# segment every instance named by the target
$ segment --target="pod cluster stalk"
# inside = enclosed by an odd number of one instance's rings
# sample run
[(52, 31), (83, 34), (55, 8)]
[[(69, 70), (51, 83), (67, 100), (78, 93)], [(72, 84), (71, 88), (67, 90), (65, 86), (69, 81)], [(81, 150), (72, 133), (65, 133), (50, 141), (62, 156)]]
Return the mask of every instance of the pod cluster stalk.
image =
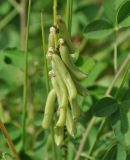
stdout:
[[(75, 64), (74, 54), (76, 54), (76, 50), (72, 43), (65, 24), (61, 17), (62, 16), (57, 16), (57, 25), (50, 28), (50, 31), (48, 41), (48, 48), (47, 59), (49, 60), (52, 70), (48, 72), (51, 80), (51, 89), (48, 95), (44, 112), (44, 117), (42, 123), (43, 128), (46, 129), (50, 127), (52, 122), (52, 120), (55, 125), (54, 132), (55, 141), (57, 145), (61, 145), (63, 143), (64, 137), (64, 128), (65, 126), (67, 130), (70, 135), (75, 136), (76, 132), (76, 127), (77, 119), (79, 118), (81, 109), (79, 105), (78, 106), (77, 98), (78, 94), (82, 96), (86, 96), (87, 94), (87, 89), (82, 86), (81, 86), (79, 82), (87, 77), (87, 75), (81, 71), (79, 69)], [(58, 108), (56, 108), (56, 104), (58, 104)]]

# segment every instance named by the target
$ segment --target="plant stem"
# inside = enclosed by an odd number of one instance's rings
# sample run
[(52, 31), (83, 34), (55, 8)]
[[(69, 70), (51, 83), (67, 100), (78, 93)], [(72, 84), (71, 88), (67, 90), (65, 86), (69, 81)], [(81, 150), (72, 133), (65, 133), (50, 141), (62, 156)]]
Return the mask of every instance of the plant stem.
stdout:
[(77, 152), (76, 151), (76, 155), (74, 159), (75, 160), (79, 160), (80, 156), (85, 144), (88, 137), (89, 133), (95, 122), (96, 118), (97, 117), (93, 117), (89, 123), (88, 125), (87, 123), (87, 127), (80, 142), (80, 145)]
[(54, 22), (54, 26), (58, 25), (57, 24), (57, 0), (53, 0), (53, 12)]
[(28, 8), (27, 23), (26, 37), (25, 46), (25, 68), (24, 81), (23, 96), (23, 112), (22, 127), (22, 145), (24, 150), (24, 146), (26, 135), (26, 125), (27, 109), (27, 99), (28, 91), (27, 87), (28, 83), (28, 46), (29, 32), (30, 18), (31, 4), (31, 0), (29, 0)]
[(48, 66), (46, 58), (47, 49), (45, 39), (45, 35), (44, 24), (44, 20), (43, 13), (41, 13), (41, 23), (42, 37), (42, 43), (43, 53), (43, 57), (45, 72), (45, 76), (46, 80), (45, 78), (46, 85), (47, 95), (49, 92), (49, 81), (48, 70)]
[(53, 126), (54, 126), (53, 123), (50, 130), (51, 130), (52, 143), (53, 155), (53, 159), (56, 160), (57, 160), (56, 151), (55, 145), (54, 134), (54, 130)]
[(114, 71), (116, 74), (117, 70), (117, 46), (118, 48), (117, 43), (117, 29), (115, 32), (115, 36), (114, 49)]
[[(53, 0), (53, 18), (54, 16), (53, 25), (56, 26), (57, 26), (57, 0)], [(55, 35), (55, 50), (57, 46), (57, 35)]]
[(17, 153), (13, 143), (11, 140), (10, 136), (4, 125), (0, 119), (0, 127), (6, 139), (8, 145), (12, 152), (14, 156), (15, 160), (20, 160), (20, 159)]
[(15, 9), (9, 13), (5, 18), (0, 21), (0, 30), (1, 30), (14, 18), (18, 13), (16, 9)]
[[(79, 160), (81, 153), (88, 138), (89, 133), (94, 124), (96, 120), (96, 117), (92, 117), (92, 118), (88, 125), (87, 126), (87, 127), (83, 136), (81, 140), (80, 145), (78, 149), (77, 153), (74, 160)], [(130, 68), (130, 53), (126, 58), (124, 62), (114, 77), (111, 83), (105, 93), (104, 96), (108, 96), (110, 93), (114, 85), (118, 79), (119, 77), (122, 73), (126, 66), (128, 65), (129, 70)], [(103, 127), (101, 127), (102, 125), (103, 126), (101, 123), (101, 126), (100, 127), (100, 132), (98, 131), (99, 134), (101, 132), (102, 128), (105, 128)], [(95, 142), (93, 147), (96, 145), (97, 141), (96, 139), (96, 144)], [(95, 136), (99, 138), (98, 134)], [(92, 152), (91, 153), (92, 155)]]
[(91, 157), (92, 154), (98, 141), (100, 137), (100, 135), (101, 135), (103, 130), (106, 125), (107, 119), (105, 119), (105, 121), (104, 119), (100, 125), (99, 130), (98, 128), (97, 134), (95, 138), (95, 140), (88, 152), (88, 155)]
[(21, 0), (20, 4), (21, 8), (20, 13), (20, 23), (21, 37), (21, 44), (22, 48), (25, 48), (25, 44), (26, 30), (26, 0)]
[(67, 9), (66, 13), (67, 11), (66, 16), (66, 22), (69, 34), (71, 35), (71, 31), (72, 21), (72, 14), (73, 4), (73, 0), (67, 0)]

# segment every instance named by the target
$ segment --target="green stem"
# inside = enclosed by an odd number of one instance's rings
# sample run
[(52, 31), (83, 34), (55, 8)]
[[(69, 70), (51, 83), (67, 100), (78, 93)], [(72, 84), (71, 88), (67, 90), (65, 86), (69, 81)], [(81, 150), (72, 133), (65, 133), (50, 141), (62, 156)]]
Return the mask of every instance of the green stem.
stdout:
[(15, 8), (12, 12), (11, 10), (11, 14), (10, 12), (2, 21), (1, 19), (0, 26), (0, 30), (1, 30), (14, 18), (18, 13), (18, 12)]
[(47, 49), (45, 39), (45, 35), (44, 24), (44, 20), (43, 13), (41, 13), (41, 23), (42, 37), (42, 41), (43, 53), (43, 57), (45, 72), (45, 76), (46, 80), (45, 78), (46, 85), (47, 95), (49, 92), (49, 81), (48, 70), (48, 66), (46, 58)]
[(72, 14), (73, 4), (73, 0), (67, 0), (67, 9), (66, 18), (66, 22), (69, 34), (71, 35), (72, 19)]
[(28, 46), (29, 32), (30, 18), (31, 4), (31, 0), (29, 0), (28, 8), (27, 23), (26, 37), (25, 44), (25, 68), (24, 81), (23, 96), (23, 112), (22, 127), (22, 142), (23, 150), (25, 145), (24, 142), (25, 144), (26, 130), (26, 125), (27, 109), (27, 98), (28, 92), (27, 88), (28, 80)]
[(89, 123), (88, 125), (87, 123), (87, 126), (84, 132), (81, 140), (80, 143), (79, 147), (76, 153), (76, 155), (74, 159), (75, 160), (79, 160), (83, 149), (85, 144), (87, 140), (91, 129), (95, 123), (96, 119), (96, 117), (92, 117)]
[(107, 119), (103, 120), (100, 126), (96, 136), (95, 139), (95, 140), (88, 152), (88, 156), (89, 154), (90, 158), (94, 150), (99, 138), (100, 138), (100, 134), (101, 135), (103, 130), (106, 125)]
[(25, 48), (25, 38), (26, 34), (25, 36), (26, 30), (26, 0), (21, 0), (20, 5), (21, 8), (20, 13), (20, 23), (21, 37), (21, 45), (22, 49)]
[(53, 0), (53, 12), (54, 22), (54, 26), (58, 25), (57, 24), (57, 0)]
[(5, 127), (1, 120), (0, 121), (0, 128), (2, 131), (6, 139), (8, 145), (12, 152), (14, 156), (15, 160), (20, 160), (20, 159), (15, 148), (13, 143), (8, 132)]
[(115, 36), (114, 49), (114, 68), (115, 74), (117, 71), (117, 46), (118, 48), (117, 43), (117, 31), (115, 31)]
[(52, 143), (53, 155), (53, 159), (56, 160), (57, 160), (56, 151), (56, 147), (55, 149), (56, 145), (55, 147), (54, 133), (54, 129), (53, 126), (54, 126), (52, 123), (51, 130)]

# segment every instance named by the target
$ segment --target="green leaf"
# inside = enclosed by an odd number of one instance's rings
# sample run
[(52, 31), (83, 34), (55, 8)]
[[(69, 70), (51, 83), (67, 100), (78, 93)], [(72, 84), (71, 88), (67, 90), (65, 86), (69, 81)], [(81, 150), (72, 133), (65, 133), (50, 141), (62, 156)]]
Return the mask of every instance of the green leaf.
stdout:
[(123, 145), (123, 146), (128, 147), (126, 148), (130, 150), (130, 100), (125, 100), (127, 101), (122, 101), (120, 104), (119, 109), (116, 113), (112, 114), (111, 119), (111, 124), (117, 140)]
[(86, 38), (97, 39), (106, 37), (113, 33), (114, 30), (112, 24), (105, 20), (97, 20), (95, 21), (94, 21), (88, 24), (85, 29), (84, 31), (84, 35)]
[(130, 26), (130, 1), (128, 1), (124, 3), (119, 9), (117, 17), (117, 23), (118, 23), (120, 27), (126, 27)]
[(126, 0), (104, 0), (103, 3), (105, 11), (105, 13), (109, 20), (114, 24), (118, 23), (117, 22), (116, 18), (117, 16), (118, 10), (120, 6), (123, 2), (128, 1)]
[(94, 114), (98, 117), (102, 117), (109, 116), (115, 112), (116, 112), (117, 108), (118, 108), (118, 104), (116, 100), (112, 98), (108, 97), (104, 97), (106, 98), (103, 98), (97, 102), (93, 109)]

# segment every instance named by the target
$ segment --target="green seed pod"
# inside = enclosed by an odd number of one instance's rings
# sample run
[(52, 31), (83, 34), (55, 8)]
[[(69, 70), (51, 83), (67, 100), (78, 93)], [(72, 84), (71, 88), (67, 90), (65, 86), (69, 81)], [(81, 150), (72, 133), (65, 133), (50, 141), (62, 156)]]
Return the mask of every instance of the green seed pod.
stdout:
[(52, 57), (53, 62), (56, 64), (57, 65), (55, 65), (58, 71), (61, 76), (61, 77), (65, 84), (67, 88), (70, 99), (75, 99), (77, 96), (77, 90), (73, 81), (67, 69), (59, 56), (55, 54), (53, 54)]
[(57, 122), (56, 126), (63, 127), (65, 125), (66, 119), (66, 112), (68, 104), (68, 94), (67, 89), (65, 84), (61, 78), (54, 63), (52, 61), (52, 67), (54, 70), (56, 74), (55, 80), (56, 80), (59, 86), (60, 91), (59, 93), (61, 97), (61, 99), (59, 103), (60, 116)]
[(50, 27), (50, 32), (48, 40), (48, 48), (56, 49), (55, 48), (55, 36), (56, 32), (54, 27)]
[(53, 117), (55, 105), (56, 97), (56, 93), (54, 89), (52, 89), (49, 93), (47, 99), (45, 107), (44, 117), (42, 123), (42, 127), (45, 129), (50, 127), (51, 125), (51, 124)]
[(73, 119), (76, 120), (77, 120), (78, 117), (79, 119), (80, 113), (80, 108), (77, 102), (77, 101), (76, 97), (75, 99), (70, 99), (70, 104), (72, 112)]
[(61, 99), (60, 88), (58, 83), (56, 79), (56, 77), (51, 77), (51, 81), (53, 89), (55, 90), (58, 102), (59, 105), (61, 101)]
[(71, 41), (70, 36), (67, 30), (66, 24), (65, 23), (62, 19), (61, 16), (57, 16), (57, 23), (59, 30), (60, 33), (64, 40), (66, 41), (67, 45), (69, 48), (72, 54), (73, 53), (75, 52), (75, 49)]
[(75, 136), (77, 131), (75, 122), (72, 117), (71, 111), (70, 110), (68, 106), (67, 111), (66, 124), (66, 126), (67, 130), (70, 135)]
[(77, 68), (79, 67), (76, 67), (69, 53), (69, 49), (67, 47), (65, 43), (62, 42), (64, 41), (60, 42), (60, 48), (59, 49), (61, 57), (63, 61), (66, 65), (70, 71), (77, 80), (81, 80), (87, 77), (88, 76)]
[(58, 145), (58, 146), (63, 144), (64, 136), (64, 127), (57, 127), (55, 128), (54, 129), (54, 137), (56, 145)]

